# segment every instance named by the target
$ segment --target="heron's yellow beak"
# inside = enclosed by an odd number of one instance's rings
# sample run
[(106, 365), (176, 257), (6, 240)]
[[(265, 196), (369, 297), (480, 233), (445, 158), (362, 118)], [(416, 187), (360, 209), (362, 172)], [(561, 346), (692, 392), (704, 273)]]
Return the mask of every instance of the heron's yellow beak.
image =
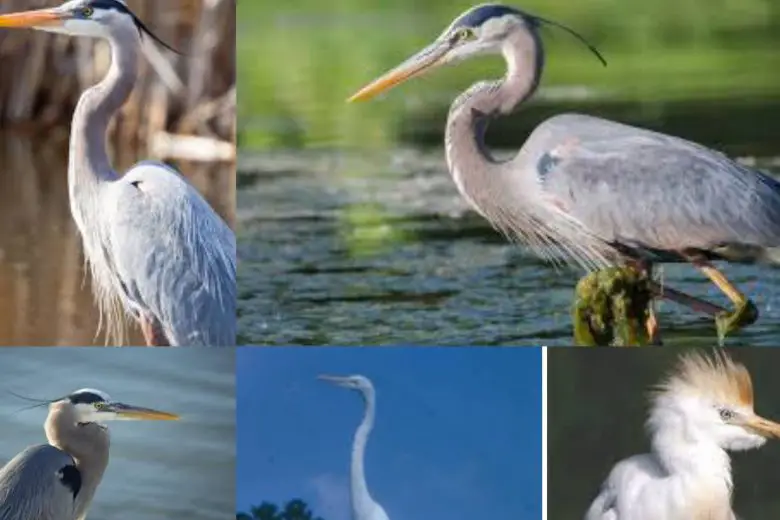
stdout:
[(398, 66), (362, 88), (346, 101), (350, 102), (368, 100), (385, 91), (421, 74), (437, 65), (441, 64), (442, 59), (451, 48), (446, 42), (436, 42), (408, 59)]
[(745, 424), (746, 427), (756, 433), (766, 438), (780, 438), (780, 424), (774, 422), (763, 418), (759, 416), (754, 416), (747, 420)]
[(45, 26), (62, 25), (64, 19), (62, 14), (55, 10), (51, 9), (36, 10), (0, 15), (0, 28), (32, 28)]
[(156, 410), (128, 405), (121, 403), (112, 403), (106, 411), (113, 412), (118, 420), (178, 420), (179, 416), (175, 414)]

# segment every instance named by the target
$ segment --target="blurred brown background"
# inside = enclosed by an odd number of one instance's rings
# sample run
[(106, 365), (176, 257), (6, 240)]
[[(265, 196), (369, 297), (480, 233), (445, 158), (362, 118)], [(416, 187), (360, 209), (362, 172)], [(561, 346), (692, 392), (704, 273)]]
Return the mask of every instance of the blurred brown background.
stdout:
[[(99, 319), (93, 306), (89, 279), (84, 270), (80, 238), (70, 215), (67, 187), (67, 157), (70, 119), (81, 92), (101, 79), (111, 60), (107, 42), (55, 35), (29, 30), (0, 30), (0, 59), (4, 73), (0, 77), (0, 345), (103, 345), (103, 338), (95, 335)], [(128, 0), (128, 5), (156, 35), (183, 53), (180, 57), (160, 47), (140, 63), (140, 77), (133, 95), (112, 125), (109, 141), (117, 171), (122, 172), (138, 160), (151, 158), (172, 163), (204, 194), (220, 215), (233, 225), (235, 209), (235, 0)], [(4, 0), (0, 11), (9, 12), (59, 5), (54, 1)]]

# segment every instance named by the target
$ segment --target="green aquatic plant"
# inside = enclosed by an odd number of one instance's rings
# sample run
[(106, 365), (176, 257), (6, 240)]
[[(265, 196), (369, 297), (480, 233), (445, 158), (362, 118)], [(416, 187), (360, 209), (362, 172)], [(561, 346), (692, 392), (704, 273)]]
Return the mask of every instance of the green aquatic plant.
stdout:
[(381, 252), (393, 249), (403, 243), (414, 240), (414, 236), (395, 222), (385, 209), (376, 204), (356, 204), (348, 204), (339, 214), (339, 224), (340, 235), (350, 256), (354, 258), (375, 255)]
[(645, 273), (629, 267), (612, 267), (590, 273), (581, 279), (576, 286), (573, 310), (574, 333), (575, 343), (581, 346), (641, 346), (651, 343), (646, 326), (647, 320), (651, 316), (653, 293), (651, 280)]

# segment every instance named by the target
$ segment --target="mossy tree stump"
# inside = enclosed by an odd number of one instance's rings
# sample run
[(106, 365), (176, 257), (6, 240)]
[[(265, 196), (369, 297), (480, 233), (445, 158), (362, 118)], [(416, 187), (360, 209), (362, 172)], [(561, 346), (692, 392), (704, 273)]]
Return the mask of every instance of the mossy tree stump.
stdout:
[(640, 346), (648, 344), (655, 339), (648, 337), (647, 322), (651, 315), (653, 295), (652, 284), (646, 273), (629, 267), (613, 267), (590, 273), (577, 283), (573, 313), (575, 344), (582, 346)]

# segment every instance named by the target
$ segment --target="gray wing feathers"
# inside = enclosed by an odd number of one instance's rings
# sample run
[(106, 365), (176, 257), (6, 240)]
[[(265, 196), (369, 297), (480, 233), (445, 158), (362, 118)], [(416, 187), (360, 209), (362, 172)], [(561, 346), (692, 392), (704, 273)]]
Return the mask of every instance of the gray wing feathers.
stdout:
[(75, 516), (74, 493), (59, 480), (58, 473), (66, 466), (75, 464), (69, 455), (50, 445), (40, 445), (28, 448), (19, 454), (0, 470), (0, 520), (73, 520)]
[(235, 282), (236, 260), (235, 235), (196, 190), (174, 171), (163, 164), (143, 163), (133, 168), (113, 186), (115, 207), (109, 228), (112, 258), (132, 305), (150, 312), (160, 323), (169, 339), (177, 346), (233, 346), (236, 340), (236, 287)]
[(740, 244), (767, 247), (780, 245), (780, 184), (768, 176), (737, 164), (720, 153), (681, 139), (600, 119), (577, 115), (565, 115), (552, 118), (541, 125), (527, 142), (530, 152), (524, 158), (538, 161), (552, 156), (554, 165), (547, 171), (539, 173), (544, 191), (551, 195), (563, 209), (604, 240), (668, 250), (687, 248), (709, 249), (724, 244)]

